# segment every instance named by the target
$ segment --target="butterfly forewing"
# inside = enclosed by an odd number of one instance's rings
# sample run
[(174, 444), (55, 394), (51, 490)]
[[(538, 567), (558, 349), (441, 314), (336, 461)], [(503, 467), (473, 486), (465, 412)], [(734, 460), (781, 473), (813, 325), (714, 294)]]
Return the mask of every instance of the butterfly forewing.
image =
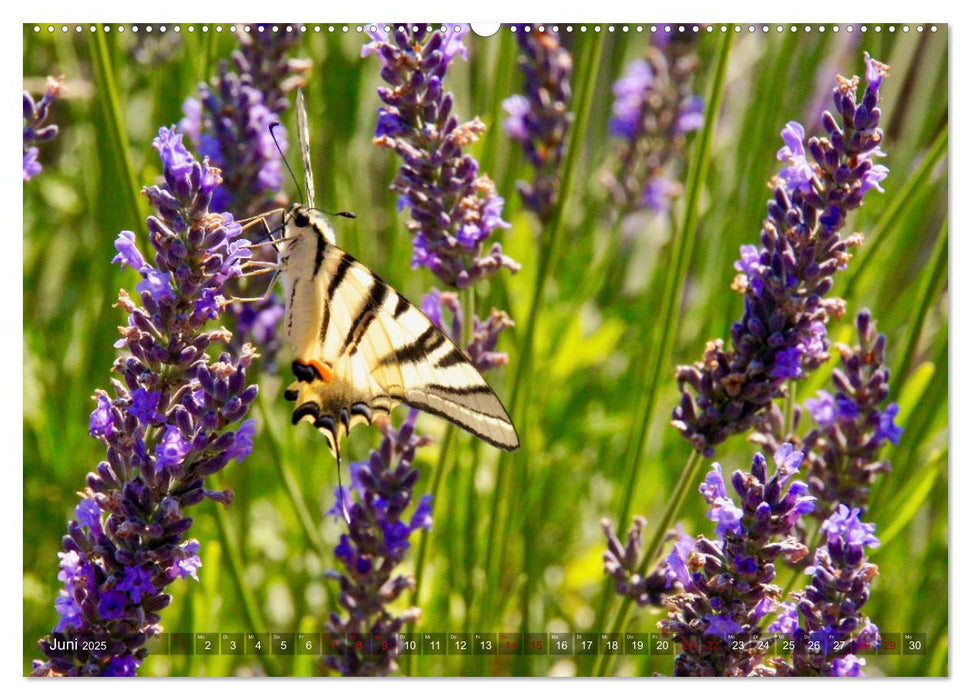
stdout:
[(297, 123), (298, 139), (300, 146), (302, 162), (305, 176), (306, 198), (305, 206), (312, 210), (315, 205), (315, 197), (313, 175), (311, 163), (308, 122), (305, 99), (302, 90), (298, 89), (297, 98)]

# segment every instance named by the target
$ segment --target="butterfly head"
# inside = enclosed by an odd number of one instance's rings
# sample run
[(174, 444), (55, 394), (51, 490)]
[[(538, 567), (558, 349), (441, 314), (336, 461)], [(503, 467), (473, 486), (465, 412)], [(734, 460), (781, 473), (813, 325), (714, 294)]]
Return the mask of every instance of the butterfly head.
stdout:
[(287, 233), (287, 238), (298, 238), (313, 233), (323, 237), (328, 244), (335, 245), (336, 241), (333, 230), (323, 213), (315, 209), (310, 208), (300, 203), (292, 203), (286, 211)]

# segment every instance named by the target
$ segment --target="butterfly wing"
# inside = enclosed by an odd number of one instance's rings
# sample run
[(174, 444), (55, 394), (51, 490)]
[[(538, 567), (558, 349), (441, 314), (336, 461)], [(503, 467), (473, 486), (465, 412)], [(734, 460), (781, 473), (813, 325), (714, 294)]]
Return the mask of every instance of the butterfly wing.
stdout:
[(309, 419), (324, 433), (336, 457), (342, 437), (358, 422), (370, 423), (376, 413), (388, 414), (396, 403), (404, 403), (446, 419), (501, 449), (514, 450), (520, 445), (516, 431), (502, 403), (464, 353), (418, 309), (383, 280), (338, 247), (327, 244), (321, 268), (312, 285), (322, 310), (319, 332), (307, 334), (293, 367), (298, 380), (288, 388), (288, 397), (297, 401), (293, 422)]
[(313, 175), (311, 164), (308, 120), (305, 99), (302, 90), (298, 88), (297, 99), (297, 124), (298, 138), (305, 178), (306, 194), (306, 200), (305, 204), (307, 208), (313, 209), (315, 205), (315, 197)]

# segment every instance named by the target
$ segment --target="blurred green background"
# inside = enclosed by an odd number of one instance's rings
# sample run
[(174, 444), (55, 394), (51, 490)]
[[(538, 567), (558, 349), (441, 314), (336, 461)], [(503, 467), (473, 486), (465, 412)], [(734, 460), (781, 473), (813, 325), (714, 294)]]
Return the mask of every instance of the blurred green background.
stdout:
[[(683, 198), (671, 217), (639, 216), (625, 223), (630, 242), (621, 245), (599, 173), (611, 165), (611, 85), (650, 41), (649, 25), (561, 33), (574, 55), (574, 83), (589, 73), (593, 86), (558, 244), (537, 316), (533, 363), (524, 374), (525, 410), (516, 410), (525, 448), (501, 464), (498, 452), (459, 431), (441, 460), (445, 423), (423, 416), (418, 429), (436, 439), (416, 458), (422, 474), (416, 493), (429, 492), (435, 473), (442, 473), (420, 582), (421, 632), (605, 632), (619, 601), (604, 591), (602, 516), (617, 520), (625, 498), (653, 524), (664, 508), (690, 447), (667, 423), (677, 395), (673, 367), (699, 360), (707, 338), (725, 337), (743, 302), (729, 289), (740, 244), (757, 243), (784, 123), (798, 119), (812, 134), (836, 74), (862, 74), (864, 50), (892, 67), (883, 89), (887, 193), (872, 192), (845, 230), (863, 232), (866, 244), (836, 280), (836, 293), (847, 296), (847, 319), (829, 326), (832, 340), (854, 343), (850, 319), (867, 306), (888, 338), (892, 391), (901, 405), (902, 443), (885, 451), (894, 469), (877, 487), (871, 515), (883, 544), (871, 557), (880, 568), (866, 612), (886, 632), (926, 632), (926, 655), (869, 658), (868, 675), (943, 675), (948, 674), (947, 27), (825, 32), (743, 26), (729, 44), (717, 30), (699, 36), (696, 91), (710, 104), (719, 55), (727, 55), (720, 114), (713, 126), (705, 180), (696, 186), (698, 208), (684, 291), (670, 329), (660, 328), (673, 225), (684, 220)], [(24, 185), (24, 673), (38, 654), (36, 641), (56, 623), (57, 550), (87, 473), (103, 458), (103, 448), (86, 433), (94, 388), (106, 386), (122, 313), (112, 307), (119, 287), (133, 289), (138, 275), (109, 264), (117, 231), (128, 228), (145, 235), (146, 200), (135, 193), (161, 172), (151, 141), (160, 126), (179, 122), (182, 103), (238, 45), (227, 24), (207, 31), (96, 33), (24, 25), (24, 88), (38, 95), (46, 75), (65, 75), (66, 88), (51, 117), (62, 133), (40, 149), (44, 172)], [(287, 378), (260, 371), (261, 397), (252, 414), (259, 424), (253, 455), (219, 474), (216, 483), (237, 493), (221, 534), (212, 504), (196, 507), (191, 535), (202, 543), (200, 581), (177, 581), (162, 621), (167, 632), (314, 632), (334, 607), (332, 583), (323, 577), (343, 525), (326, 516), (337, 479), (332, 459), (314, 430), (289, 428), (290, 406), (281, 396)], [(307, 91), (319, 207), (356, 211), (357, 220), (336, 222), (339, 243), (415, 300), (437, 281), (425, 270), (410, 270), (411, 245), (389, 185), (398, 163), (392, 153), (371, 145), (378, 105), (379, 61), (359, 58), (365, 35), (326, 26), (308, 31), (290, 55), (314, 60)], [(468, 36), (469, 60), (454, 63), (446, 81), (461, 120), (479, 115), (489, 130), (471, 149), (506, 199), (503, 249), (524, 266), (518, 275), (500, 274), (476, 291), (478, 313), (504, 307), (520, 325), (501, 338), (511, 364), (489, 377), (501, 398), (510, 394), (539, 263), (552, 250), (533, 215), (523, 210), (514, 183), (532, 176), (520, 150), (502, 131), (502, 99), (523, 90), (515, 40), (506, 30), (490, 38)], [(403, 665), (413, 675), (572, 675), (592, 673), (590, 658), (418, 656)], [(150, 656), (140, 675), (318, 674), (313, 657)], [(671, 656), (623, 656), (613, 668), (618, 675), (670, 674)], [(717, 458), (729, 471), (747, 466), (755, 449), (740, 435), (719, 447)], [(692, 487), (680, 520), (688, 533), (711, 533), (700, 494)], [(656, 366), (658, 391), (641, 456), (630, 456), (642, 436), (643, 402)], [(362, 459), (380, 435), (361, 428), (344, 444), (348, 459)], [(654, 632), (661, 609), (637, 610), (627, 631)], [(802, 401), (829, 380), (824, 367), (797, 386)], [(230, 566), (234, 558), (254, 613), (248, 620)], [(696, 134), (689, 140), (684, 177), (699, 158)], [(664, 329), (673, 343), (665, 365), (658, 346)], [(417, 535), (404, 566), (414, 568), (420, 547)], [(294, 134), (292, 110), (283, 119)]]

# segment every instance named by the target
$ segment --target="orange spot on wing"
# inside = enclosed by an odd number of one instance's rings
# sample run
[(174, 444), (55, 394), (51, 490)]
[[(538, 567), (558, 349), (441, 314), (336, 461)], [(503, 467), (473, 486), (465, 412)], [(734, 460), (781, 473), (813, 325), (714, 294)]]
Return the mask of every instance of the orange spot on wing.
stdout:
[(333, 371), (329, 365), (313, 360), (311, 360), (307, 363), (315, 368), (322, 379), (325, 383), (329, 383), (333, 381), (334, 375)]

